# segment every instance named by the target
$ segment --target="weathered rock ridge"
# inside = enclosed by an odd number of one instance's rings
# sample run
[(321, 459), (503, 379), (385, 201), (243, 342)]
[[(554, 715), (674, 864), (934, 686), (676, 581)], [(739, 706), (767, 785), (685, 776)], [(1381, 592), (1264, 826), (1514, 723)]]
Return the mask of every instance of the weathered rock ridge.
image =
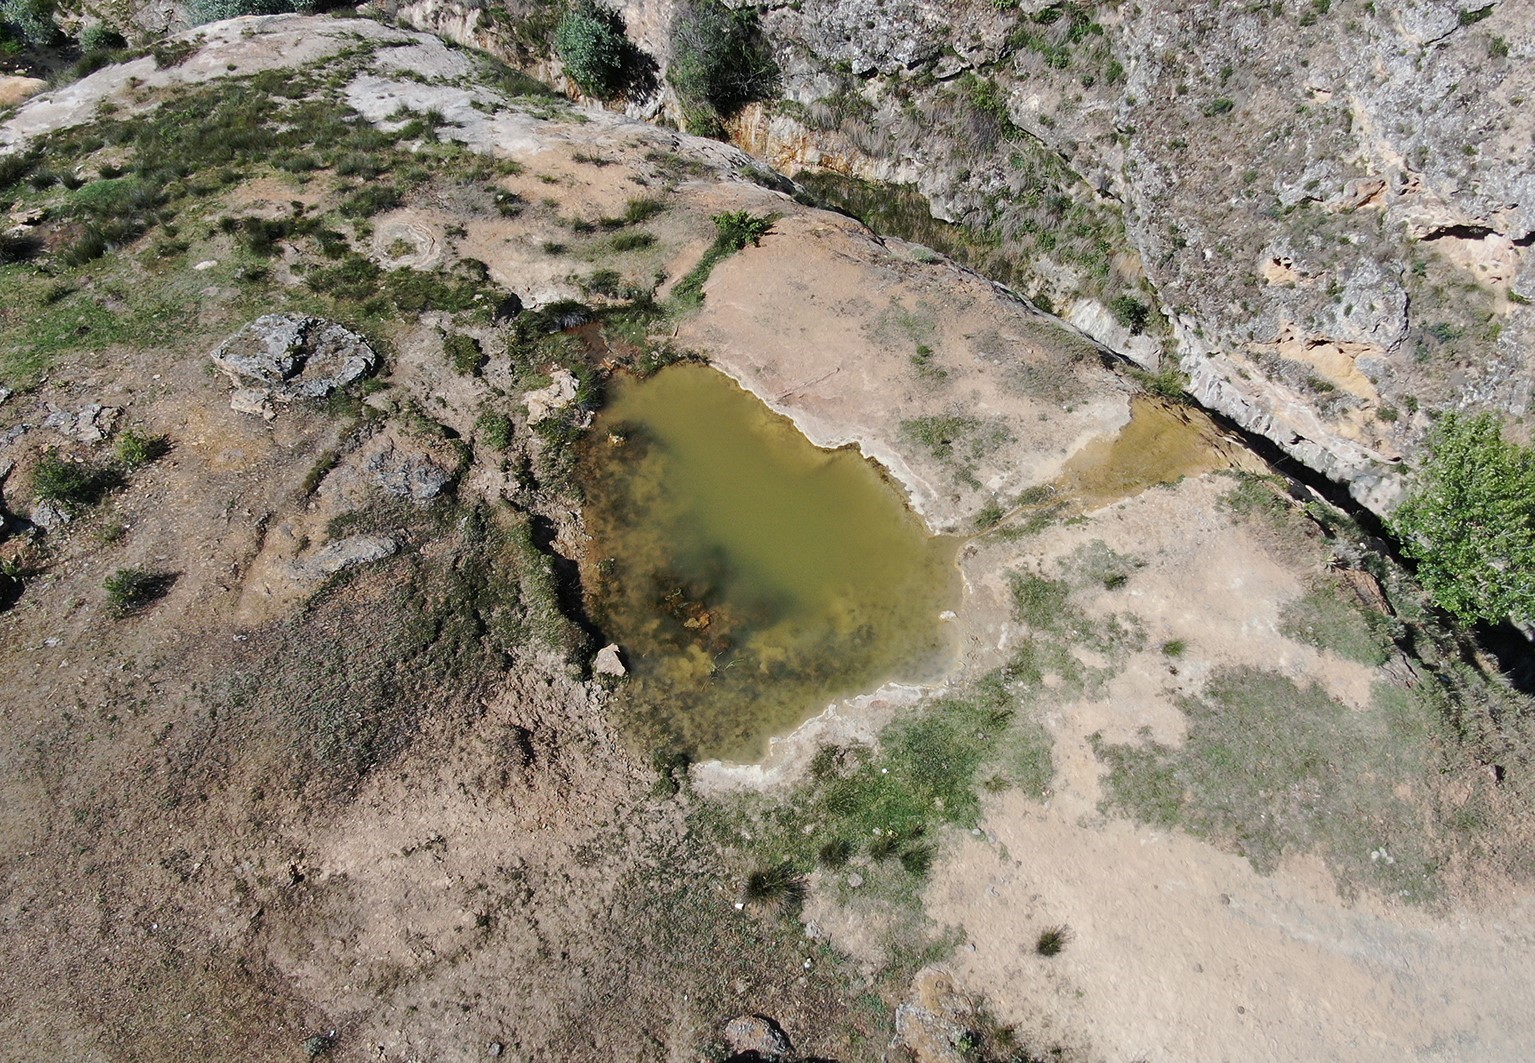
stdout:
[[(731, 127), (737, 141), (787, 173), (822, 170), (916, 186), (937, 216), (997, 235), (1025, 259), (1012, 281), (1106, 344), (1153, 370), (1175, 361), (1195, 398), (1340, 482), (1369, 507), (1388, 512), (1401, 492), (1401, 457), (1413, 455), (1435, 410), (1488, 408), (1521, 422), (1531, 399), (1535, 280), (1535, 172), (1527, 163), (1530, 123), (1521, 104), (1535, 91), (1530, 13), (1505, 3), (1467, 9), (1442, 0), (1228, 6), (902, 2), (809, 1), (759, 8), (782, 70), (782, 102), (746, 108)], [(398, 8), (401, 20), (531, 62), (506, 20), (445, 0), (424, 0)], [(672, 0), (640, 0), (620, 5), (631, 35), (664, 62)], [(1106, 304), (1126, 292), (1158, 303), (1162, 318), (1142, 335), (1113, 319)], [(1067, 234), (1086, 219), (1122, 244), (1111, 263), (1083, 259)], [(678, 113), (669, 100), (630, 103), (632, 114)], [(1043, 241), (1035, 202), (1059, 198)]]

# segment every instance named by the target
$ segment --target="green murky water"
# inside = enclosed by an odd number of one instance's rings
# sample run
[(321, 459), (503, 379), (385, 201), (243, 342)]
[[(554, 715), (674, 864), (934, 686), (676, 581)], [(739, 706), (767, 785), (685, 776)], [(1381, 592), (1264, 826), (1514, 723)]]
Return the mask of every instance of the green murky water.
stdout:
[(854, 450), (822, 450), (726, 376), (703, 366), (679, 364), (643, 382), (622, 380), (590, 435), (582, 461), (587, 523), (594, 540), (583, 574), (594, 619), (623, 649), (631, 674), (622, 691), (627, 713), (643, 740), (689, 749), (693, 755), (746, 763), (761, 757), (769, 736), (785, 733), (833, 700), (891, 680), (918, 681), (935, 676), (953, 656), (952, 639), (939, 613), (955, 607), (959, 592), (955, 540), (930, 536), (894, 486)]

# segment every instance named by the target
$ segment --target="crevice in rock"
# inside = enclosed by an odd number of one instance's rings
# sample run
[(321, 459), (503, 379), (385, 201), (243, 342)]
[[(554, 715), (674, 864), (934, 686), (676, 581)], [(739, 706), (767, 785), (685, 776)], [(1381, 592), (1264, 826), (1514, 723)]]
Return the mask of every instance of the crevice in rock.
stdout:
[(1453, 239), (1481, 240), (1497, 231), (1489, 226), (1472, 223), (1465, 223), (1442, 226), (1431, 230), (1422, 238), (1424, 243), (1448, 238)]
[(560, 530), (550, 517), (530, 512), (528, 516), (531, 542), (536, 549), (550, 560), (555, 580), (556, 600), (561, 612), (581, 631), (586, 644), (582, 647), (584, 656), (608, 641), (586, 609), (584, 590), (578, 561), (563, 555), (555, 545)]

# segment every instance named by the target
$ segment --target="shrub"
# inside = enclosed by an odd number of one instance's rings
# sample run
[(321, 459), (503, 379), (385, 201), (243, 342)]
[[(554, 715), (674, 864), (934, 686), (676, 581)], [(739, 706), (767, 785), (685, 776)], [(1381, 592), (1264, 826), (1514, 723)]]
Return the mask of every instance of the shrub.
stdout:
[(165, 595), (174, 581), (174, 577), (140, 568), (132, 567), (117, 570), (103, 582), (109, 606), (114, 614), (121, 617), (137, 612)]
[(805, 890), (804, 879), (789, 860), (770, 867), (756, 870), (749, 875), (745, 885), (744, 894), (746, 900), (759, 903), (778, 901), (792, 905), (802, 900)]
[(631, 95), (636, 96), (646, 95), (654, 82), (655, 63), (626, 38), (623, 18), (617, 11), (590, 0), (585, 0), (564, 15), (555, 32), (554, 48), (564, 64), (565, 72), (585, 94), (605, 100)]
[(68, 505), (84, 505), (96, 502), (120, 482), (119, 477), (111, 470), (89, 463), (75, 463), (51, 453), (42, 456), (33, 472), (32, 487), (36, 499)]
[(1134, 334), (1143, 333), (1149, 321), (1150, 307), (1143, 301), (1129, 294), (1123, 294), (1110, 301), (1109, 308), (1117, 322)]
[(23, 262), (33, 258), (41, 249), (41, 242), (34, 236), (25, 232), (0, 232), (0, 265)]
[(703, 296), (702, 289), (712, 270), (721, 260), (743, 249), (749, 243), (757, 245), (778, 218), (771, 215), (754, 215), (746, 211), (723, 212), (713, 217), (717, 232), (716, 239), (697, 264), (674, 288), (673, 299), (681, 309), (701, 304)]
[(1045, 928), (1040, 934), (1036, 943), (1036, 952), (1040, 955), (1046, 957), (1053, 957), (1062, 952), (1071, 939), (1072, 935), (1069, 926), (1061, 924)]
[(854, 850), (852, 843), (844, 839), (835, 839), (822, 845), (818, 854), (820, 862), (825, 866), (834, 870), (845, 866), (853, 854)]
[(564, 64), (566, 74), (587, 94), (605, 98), (616, 93), (622, 79), (622, 56), (623, 24), (619, 15), (610, 9), (588, 3), (567, 12), (555, 32), (554, 47)]
[(116, 448), (119, 461), (130, 471), (148, 465), (170, 451), (170, 441), (165, 435), (149, 436), (129, 428), (119, 439)]
[(78, 43), (81, 50), (86, 53), (109, 52), (127, 48), (127, 41), (121, 33), (103, 22), (93, 22), (84, 26), (79, 32)]
[(47, 47), (59, 41), (60, 33), (54, 21), (55, 7), (54, 0), (0, 0), (0, 22), (10, 26), (26, 45), (35, 48)]
[(304, 0), (187, 0), (187, 15), (189, 24), (193, 26), (249, 15), (265, 15), (292, 13), (310, 10), (314, 6)]
[(759, 26), (755, 10), (733, 11), (717, 0), (685, 0), (674, 11), (669, 33), (672, 57), (667, 76), (687, 110), (728, 118), (748, 102), (771, 98), (777, 91), (779, 70)]
[(1453, 413), (1442, 416), (1427, 440), (1429, 455), (1420, 466), (1412, 493), (1392, 517), (1392, 528), (1402, 541), (1403, 552), (1418, 563), (1417, 576), (1439, 606), (1463, 620), (1496, 622), (1508, 617), (1527, 623), (1535, 619), (1535, 449), (1510, 443), (1502, 437), (1500, 421), (1489, 412), (1468, 418)]

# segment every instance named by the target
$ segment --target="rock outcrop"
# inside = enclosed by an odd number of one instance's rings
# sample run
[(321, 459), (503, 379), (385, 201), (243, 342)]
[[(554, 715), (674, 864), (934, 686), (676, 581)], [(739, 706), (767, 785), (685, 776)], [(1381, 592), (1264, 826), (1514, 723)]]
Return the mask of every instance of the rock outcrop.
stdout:
[(377, 366), (378, 356), (364, 337), (338, 324), (307, 315), (286, 313), (264, 315), (245, 325), (211, 353), (213, 364), (224, 371), (237, 387), (230, 405), (239, 412), (256, 413), (269, 418), (274, 415), (273, 403), (320, 398), (363, 377)]

